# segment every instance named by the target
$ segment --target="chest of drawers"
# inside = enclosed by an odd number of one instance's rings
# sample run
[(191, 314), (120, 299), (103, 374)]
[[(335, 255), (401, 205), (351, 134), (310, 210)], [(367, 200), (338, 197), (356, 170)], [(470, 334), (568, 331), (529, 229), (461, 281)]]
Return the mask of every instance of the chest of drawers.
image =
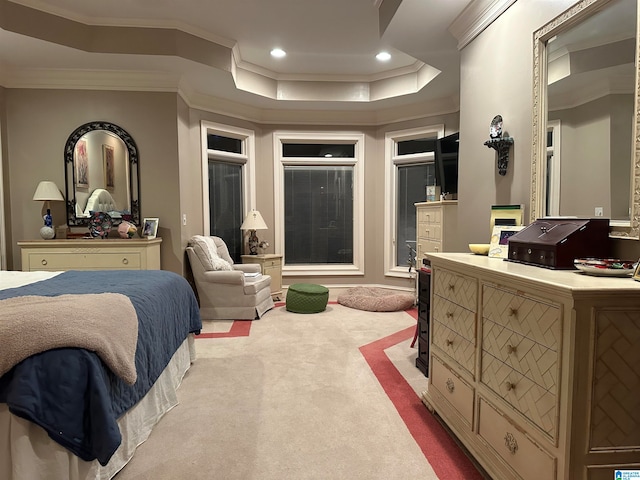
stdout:
[(243, 263), (255, 263), (260, 264), (262, 274), (271, 276), (271, 293), (274, 298), (279, 299), (282, 294), (282, 255), (278, 254), (260, 254), (256, 255), (242, 255), (241, 258)]
[(154, 239), (69, 239), (21, 241), (17, 243), (21, 249), (22, 271), (29, 271), (44, 270), (48, 271), (71, 270), (113, 270), (118, 269), (141, 270), (160, 270), (160, 247), (162, 239), (158, 237)]
[(436, 202), (423, 202), (415, 204), (417, 221), (416, 228), (417, 236), (416, 252), (417, 264), (420, 265), (427, 252), (442, 252), (459, 251), (458, 241), (456, 233), (457, 227), (457, 201), (440, 201)]
[(571, 271), (550, 270), (467, 254), (428, 254), (432, 269), (430, 362), (428, 390), (423, 393), (423, 402), (443, 419), (471, 453), (492, 477), (532, 480), (597, 480), (614, 478), (614, 470), (638, 469), (640, 445), (640, 320), (640, 283), (628, 278), (591, 277)]

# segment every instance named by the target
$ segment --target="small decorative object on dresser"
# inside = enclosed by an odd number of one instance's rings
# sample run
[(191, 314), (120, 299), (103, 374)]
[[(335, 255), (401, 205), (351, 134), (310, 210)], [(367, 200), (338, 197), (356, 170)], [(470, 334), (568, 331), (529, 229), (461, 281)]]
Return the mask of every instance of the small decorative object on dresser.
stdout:
[(143, 228), (141, 234), (141, 236), (145, 238), (152, 239), (156, 238), (158, 228), (159, 220), (158, 218), (144, 218), (143, 224)]
[(107, 237), (113, 226), (113, 221), (110, 215), (105, 212), (94, 212), (91, 216), (89, 223), (89, 231), (92, 237), (96, 238), (98, 237), (103, 239)]
[(133, 237), (137, 231), (136, 226), (131, 223), (127, 221), (122, 221), (118, 227), (118, 233), (121, 238), (129, 239)]

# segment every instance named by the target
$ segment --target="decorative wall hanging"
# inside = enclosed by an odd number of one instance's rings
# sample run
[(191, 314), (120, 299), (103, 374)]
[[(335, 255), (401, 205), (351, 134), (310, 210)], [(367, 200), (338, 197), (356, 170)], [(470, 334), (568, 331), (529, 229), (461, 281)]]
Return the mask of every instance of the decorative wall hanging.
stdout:
[(497, 151), (498, 156), (497, 163), (498, 173), (503, 176), (506, 175), (509, 159), (509, 151), (514, 142), (514, 138), (507, 136), (503, 136), (503, 120), (501, 115), (496, 115), (491, 122), (489, 132), (490, 139), (483, 144)]

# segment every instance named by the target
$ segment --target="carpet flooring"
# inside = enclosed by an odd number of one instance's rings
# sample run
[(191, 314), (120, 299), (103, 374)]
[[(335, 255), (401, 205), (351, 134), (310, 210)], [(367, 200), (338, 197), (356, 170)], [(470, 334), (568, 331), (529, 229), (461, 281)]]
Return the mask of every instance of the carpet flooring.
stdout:
[(161, 420), (148, 440), (140, 446), (131, 462), (116, 476), (116, 480), (143, 479), (218, 479), (227, 480), (380, 479), (471, 480), (484, 478), (418, 397), (426, 387), (427, 380), (415, 366), (416, 348), (410, 347), (415, 327), (415, 312), (367, 312), (330, 303), (325, 312), (309, 315), (289, 313), (280, 303), (258, 321), (208, 322), (196, 342), (198, 358), (186, 375), (178, 392), (180, 403)]

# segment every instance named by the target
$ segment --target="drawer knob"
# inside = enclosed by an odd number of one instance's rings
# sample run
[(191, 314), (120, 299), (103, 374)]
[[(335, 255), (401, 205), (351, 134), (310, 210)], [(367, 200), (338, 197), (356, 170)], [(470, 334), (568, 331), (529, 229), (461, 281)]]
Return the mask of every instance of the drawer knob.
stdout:
[(518, 310), (516, 308), (510, 307), (509, 306), (509, 310), (508, 315), (511, 316), (517, 316)]
[(453, 313), (451, 312), (446, 312), (446, 316), (447, 318), (451, 318), (453, 317)]
[(46, 259), (42, 259), (41, 264), (43, 265), (47, 265), (47, 263), (48, 263)]
[(510, 452), (511, 454), (515, 455), (518, 449), (518, 445), (517, 441), (514, 436), (514, 435), (509, 432), (507, 432), (504, 438), (505, 442), (505, 445)]
[(453, 340), (448, 339), (447, 338), (445, 342), (447, 346), (452, 346), (453, 344)]
[(507, 345), (507, 352), (508, 354), (512, 354), (516, 352), (517, 348), (516, 347), (511, 345)]
[(507, 390), (508, 391), (514, 390), (516, 386), (516, 384), (508, 381), (504, 383)]
[(126, 265), (130, 262), (128, 260), (125, 256), (122, 260), (122, 263)]
[(451, 378), (448, 378), (446, 382), (446, 387), (449, 392), (449, 393), (453, 393), (455, 389), (455, 385)]
[(448, 290), (453, 291), (455, 290), (455, 285), (453, 284), (448, 284)]

